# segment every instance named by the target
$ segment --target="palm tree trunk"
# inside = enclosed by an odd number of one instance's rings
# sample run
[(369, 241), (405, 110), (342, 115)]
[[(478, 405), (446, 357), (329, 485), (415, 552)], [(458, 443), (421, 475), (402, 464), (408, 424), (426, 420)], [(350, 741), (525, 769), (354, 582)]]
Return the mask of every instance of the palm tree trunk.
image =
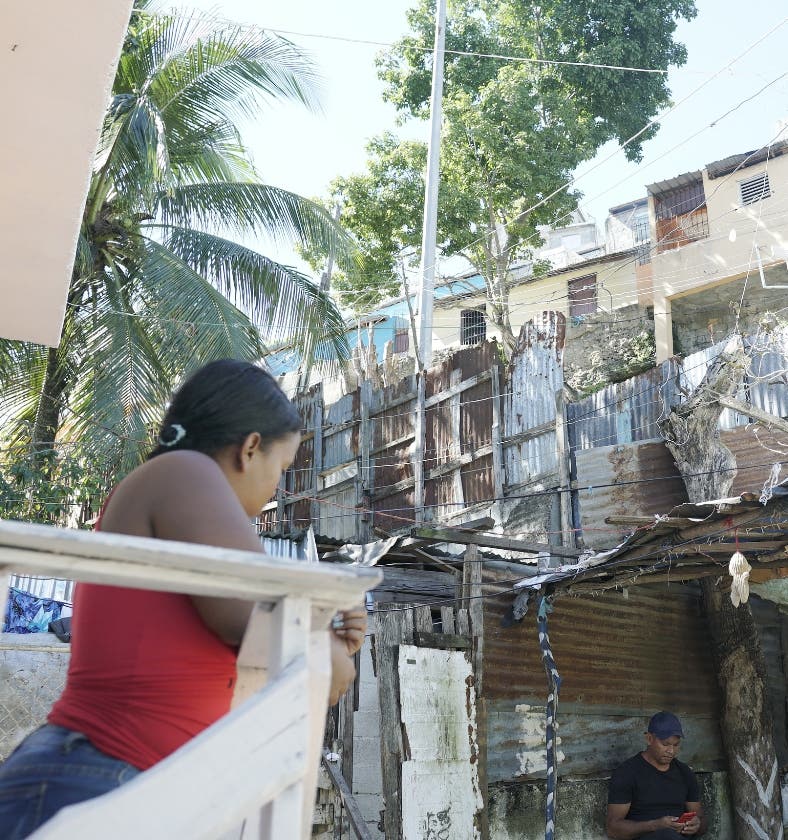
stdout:
[(41, 391), (31, 438), (32, 451), (35, 460), (42, 464), (44, 453), (52, 450), (60, 422), (60, 418), (63, 407), (63, 400), (67, 385), (64, 367), (61, 361), (60, 348), (48, 348), (46, 370)]

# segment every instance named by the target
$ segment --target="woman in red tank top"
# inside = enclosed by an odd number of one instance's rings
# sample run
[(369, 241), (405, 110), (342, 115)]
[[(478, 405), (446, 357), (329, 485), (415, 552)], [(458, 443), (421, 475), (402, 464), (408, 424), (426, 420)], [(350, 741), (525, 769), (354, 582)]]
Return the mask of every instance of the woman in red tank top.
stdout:
[[(0, 769), (0, 837), (9, 840), (24, 838), (63, 807), (109, 791), (169, 755), (228, 711), (236, 677), (236, 655), (253, 604), (242, 601), (79, 583), (75, 590), (71, 656), (66, 687), (48, 717), (48, 724), (26, 738)], [(249, 550), (262, 550), (251, 521), (273, 494), (283, 471), (291, 465), (300, 441), (301, 417), (270, 375), (256, 365), (224, 359), (205, 366), (190, 377), (173, 396), (162, 425), (158, 444), (145, 462), (119, 483), (104, 506), (98, 527), (104, 531)], [(359, 610), (343, 613), (344, 629), (332, 631), (332, 704), (344, 692), (356, 674), (350, 657), (361, 647), (366, 627), (366, 612)]]

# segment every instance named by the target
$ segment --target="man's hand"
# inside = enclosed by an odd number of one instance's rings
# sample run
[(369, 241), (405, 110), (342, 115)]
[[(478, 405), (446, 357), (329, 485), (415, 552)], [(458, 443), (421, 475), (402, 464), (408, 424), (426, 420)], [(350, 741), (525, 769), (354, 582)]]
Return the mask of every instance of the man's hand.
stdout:
[(701, 827), (701, 821), (697, 813), (690, 821), (681, 825), (679, 833), (686, 836), (693, 836), (697, 834)]
[(668, 828), (680, 833), (686, 824), (679, 823), (677, 817), (673, 816), (666, 816), (650, 821), (650, 824), (654, 826), (653, 831)]
[(367, 616), (365, 608), (361, 607), (356, 609), (343, 611), (337, 614), (332, 622), (332, 630), (335, 636), (342, 641), (345, 645), (348, 656), (353, 656), (362, 648), (367, 628)]

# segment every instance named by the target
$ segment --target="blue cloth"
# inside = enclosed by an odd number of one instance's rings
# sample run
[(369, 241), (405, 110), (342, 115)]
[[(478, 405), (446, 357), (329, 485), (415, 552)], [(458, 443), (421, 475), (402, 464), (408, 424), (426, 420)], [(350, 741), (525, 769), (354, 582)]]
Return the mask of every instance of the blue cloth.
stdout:
[(43, 632), (47, 632), (49, 623), (60, 618), (64, 603), (46, 598), (40, 598), (12, 587), (9, 591), (9, 595), (4, 619), (3, 632), (26, 634)]
[(106, 755), (98, 750), (80, 733), (56, 726), (47, 724), (29, 735), (17, 748), (0, 768), (0, 836), (5, 840), (21, 840), (29, 835), (63, 808), (95, 797), (115, 789), (136, 776), (140, 771), (132, 765)]

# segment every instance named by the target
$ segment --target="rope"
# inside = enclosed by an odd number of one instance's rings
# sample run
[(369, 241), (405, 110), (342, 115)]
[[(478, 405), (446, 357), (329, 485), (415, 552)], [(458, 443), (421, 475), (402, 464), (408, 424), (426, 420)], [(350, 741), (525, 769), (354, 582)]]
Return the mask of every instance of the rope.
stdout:
[(545, 820), (545, 840), (555, 840), (555, 825), (557, 777), (557, 753), (556, 720), (559, 692), (561, 681), (552, 652), (549, 639), (547, 614), (553, 609), (546, 596), (541, 597), (537, 618), (539, 643), (548, 681), (548, 694), (546, 708), (546, 732), (545, 736), (546, 746), (547, 774)]

